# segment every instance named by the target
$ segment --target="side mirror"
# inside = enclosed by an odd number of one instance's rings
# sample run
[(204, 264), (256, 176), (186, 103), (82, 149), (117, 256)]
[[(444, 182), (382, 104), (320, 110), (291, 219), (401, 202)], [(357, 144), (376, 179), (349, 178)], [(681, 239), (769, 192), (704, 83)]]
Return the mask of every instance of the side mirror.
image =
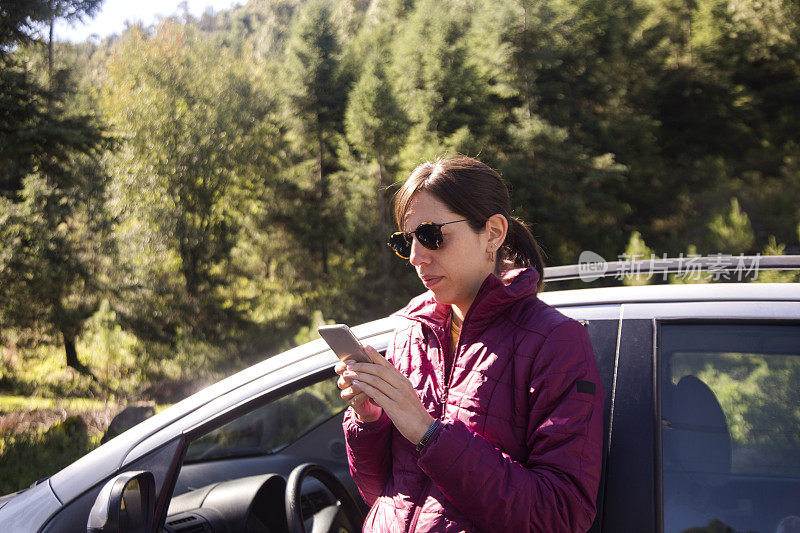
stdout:
[(148, 471), (136, 471), (123, 473), (111, 479), (101, 490), (91, 510), (87, 524), (87, 533), (151, 533), (153, 525), (155, 502), (155, 482), (153, 474)]

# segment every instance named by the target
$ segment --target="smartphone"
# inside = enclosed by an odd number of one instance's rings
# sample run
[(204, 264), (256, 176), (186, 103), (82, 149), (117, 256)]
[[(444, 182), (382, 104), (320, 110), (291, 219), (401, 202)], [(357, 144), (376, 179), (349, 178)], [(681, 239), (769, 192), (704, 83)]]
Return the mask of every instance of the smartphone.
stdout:
[(321, 336), (327, 343), (338, 357), (341, 361), (352, 360), (358, 362), (371, 362), (363, 347), (354, 335), (348, 326), (344, 324), (336, 324), (334, 325), (327, 325), (318, 327), (318, 331)]

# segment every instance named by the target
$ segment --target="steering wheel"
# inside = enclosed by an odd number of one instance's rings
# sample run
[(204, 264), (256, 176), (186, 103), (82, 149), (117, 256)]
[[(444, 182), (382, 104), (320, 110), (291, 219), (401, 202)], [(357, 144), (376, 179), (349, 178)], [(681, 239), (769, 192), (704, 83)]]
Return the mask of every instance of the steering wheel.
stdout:
[(295, 467), (288, 478), (285, 495), (285, 505), (288, 528), (290, 533), (306, 533), (301, 506), (301, 486), (305, 477), (310, 476), (320, 481), (338, 500), (340, 505), (329, 507), (319, 512), (314, 516), (329, 525), (320, 528), (315, 521), (313, 532), (324, 531), (343, 531), (353, 533), (361, 531), (364, 517), (358, 505), (350, 493), (336, 476), (329, 470), (323, 466), (311, 463), (306, 463)]

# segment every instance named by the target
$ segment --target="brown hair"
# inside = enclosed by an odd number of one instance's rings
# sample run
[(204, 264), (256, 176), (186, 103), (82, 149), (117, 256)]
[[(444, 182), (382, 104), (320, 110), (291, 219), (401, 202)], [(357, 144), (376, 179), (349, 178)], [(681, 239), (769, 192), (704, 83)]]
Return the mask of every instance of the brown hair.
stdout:
[(412, 199), (417, 192), (426, 191), (448, 206), (450, 210), (466, 219), (473, 231), (481, 231), (489, 217), (495, 214), (501, 214), (508, 220), (509, 226), (505, 241), (500, 248), (496, 260), (498, 265), (508, 264), (519, 267), (534, 266), (539, 273), (538, 292), (544, 287), (544, 264), (539, 245), (525, 223), (519, 219), (511, 216), (510, 198), (508, 189), (501, 177), (494, 169), (475, 159), (463, 155), (420, 164), (412, 173), (396, 194), (394, 202), (394, 214), (398, 227), (402, 231), (403, 221)]

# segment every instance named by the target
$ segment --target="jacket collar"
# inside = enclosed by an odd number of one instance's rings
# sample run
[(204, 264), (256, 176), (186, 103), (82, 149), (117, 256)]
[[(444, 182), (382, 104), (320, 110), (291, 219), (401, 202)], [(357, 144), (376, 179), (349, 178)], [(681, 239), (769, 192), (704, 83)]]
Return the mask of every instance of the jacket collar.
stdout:
[[(538, 271), (532, 267), (507, 270), (499, 277), (492, 273), (485, 279), (469, 309), (462, 328), (481, 331), (493, 320), (507, 308), (517, 301), (536, 294), (539, 277)], [(428, 291), (412, 299), (407, 306), (397, 312), (397, 315), (424, 323), (435, 330), (444, 330), (449, 327), (451, 305), (437, 302), (434, 298), (432, 291)]]

